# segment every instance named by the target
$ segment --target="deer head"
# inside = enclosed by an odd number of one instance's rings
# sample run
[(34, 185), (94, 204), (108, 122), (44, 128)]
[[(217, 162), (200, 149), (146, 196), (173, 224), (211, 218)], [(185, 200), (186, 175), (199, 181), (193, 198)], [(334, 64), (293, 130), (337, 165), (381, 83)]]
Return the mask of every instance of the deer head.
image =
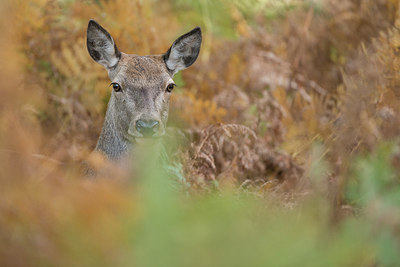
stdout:
[(178, 38), (165, 54), (159, 55), (140, 56), (132, 54), (126, 54), (119, 51), (115, 42), (109, 33), (94, 20), (89, 20), (87, 32), (87, 45), (90, 56), (107, 70), (113, 89), (108, 106), (104, 126), (97, 145), (97, 149), (101, 150), (111, 157), (119, 155), (121, 151), (109, 151), (114, 145), (120, 150), (126, 149), (128, 142), (132, 143), (139, 138), (148, 138), (159, 137), (164, 134), (168, 117), (169, 101), (172, 92), (175, 86), (173, 79), (174, 74), (192, 65), (198, 57), (202, 40), (201, 29), (198, 27)]

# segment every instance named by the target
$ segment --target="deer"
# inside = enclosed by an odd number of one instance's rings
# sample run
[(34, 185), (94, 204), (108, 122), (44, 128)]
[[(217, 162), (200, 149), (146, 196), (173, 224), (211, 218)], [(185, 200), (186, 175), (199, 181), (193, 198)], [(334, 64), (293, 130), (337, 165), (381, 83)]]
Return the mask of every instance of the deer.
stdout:
[(195, 28), (176, 39), (164, 54), (142, 56), (120, 52), (114, 40), (108, 31), (93, 19), (88, 22), (87, 35), (87, 47), (90, 57), (105, 68), (111, 81), (112, 91), (108, 104), (102, 129), (94, 151), (102, 153), (110, 160), (116, 161), (128, 155), (134, 145), (140, 140), (158, 138), (165, 134), (169, 111), (169, 102), (171, 94), (176, 85), (173, 78), (176, 73), (189, 67), (195, 62), (199, 55), (202, 39), (202, 34), (200, 26)]

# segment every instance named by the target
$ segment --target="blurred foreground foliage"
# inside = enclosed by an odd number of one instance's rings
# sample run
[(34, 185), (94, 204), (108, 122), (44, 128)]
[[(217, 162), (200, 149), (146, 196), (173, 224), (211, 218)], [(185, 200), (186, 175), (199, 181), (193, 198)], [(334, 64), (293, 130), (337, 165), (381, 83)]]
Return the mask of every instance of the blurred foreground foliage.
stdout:
[[(2, 266), (92, 266), (101, 265), (138, 266), (400, 266), (400, 180), (400, 59), (399, 0), (284, 0), (186, 1), (92, 0), (1, 1), (0, 85), (2, 94), (0, 105), (0, 262)], [(204, 41), (199, 59), (194, 65), (174, 78), (179, 86), (173, 95), (169, 124), (180, 129), (171, 131), (172, 142), (162, 151), (143, 152), (170, 156), (156, 167), (144, 165), (128, 175), (99, 156), (91, 153), (99, 134), (110, 91), (106, 72), (91, 60), (86, 50), (85, 31), (89, 18), (95, 18), (110, 31), (122, 51), (141, 55), (165, 52), (175, 37), (199, 24), (203, 29)], [(110, 167), (97, 180), (89, 180), (81, 176), (79, 163), (82, 159), (99, 168)]]

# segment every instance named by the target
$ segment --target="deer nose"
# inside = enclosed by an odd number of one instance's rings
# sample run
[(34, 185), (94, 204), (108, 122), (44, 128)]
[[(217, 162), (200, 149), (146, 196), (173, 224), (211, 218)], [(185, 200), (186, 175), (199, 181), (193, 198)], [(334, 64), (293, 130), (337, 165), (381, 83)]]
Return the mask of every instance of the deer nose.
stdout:
[(152, 137), (158, 131), (159, 127), (159, 122), (156, 120), (137, 120), (136, 123), (136, 130), (145, 137)]

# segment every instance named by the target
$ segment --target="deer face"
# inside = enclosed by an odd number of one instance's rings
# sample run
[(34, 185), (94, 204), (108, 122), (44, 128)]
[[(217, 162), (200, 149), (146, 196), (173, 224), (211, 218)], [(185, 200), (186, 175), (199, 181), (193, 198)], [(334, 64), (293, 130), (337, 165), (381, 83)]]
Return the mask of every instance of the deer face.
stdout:
[(121, 54), (121, 58), (115, 69), (109, 71), (109, 75), (112, 82), (111, 84), (113, 88), (110, 104), (115, 112), (113, 117), (118, 128), (127, 139), (147, 137), (157, 137), (164, 134), (168, 117), (169, 99), (174, 87), (174, 82), (161, 56), (138, 56)]
[(107, 112), (113, 112), (111, 117), (121, 135), (130, 141), (139, 138), (158, 137), (164, 135), (168, 116), (169, 100), (175, 84), (173, 78), (175, 73), (192, 65), (198, 57), (201, 43), (201, 28), (196, 28), (177, 39), (166, 53), (162, 55), (142, 56), (125, 54), (120, 52), (110, 34), (92, 19), (88, 24), (87, 37), (87, 44), (89, 53), (94, 60), (104, 66), (108, 72), (113, 90), (111, 96)]

